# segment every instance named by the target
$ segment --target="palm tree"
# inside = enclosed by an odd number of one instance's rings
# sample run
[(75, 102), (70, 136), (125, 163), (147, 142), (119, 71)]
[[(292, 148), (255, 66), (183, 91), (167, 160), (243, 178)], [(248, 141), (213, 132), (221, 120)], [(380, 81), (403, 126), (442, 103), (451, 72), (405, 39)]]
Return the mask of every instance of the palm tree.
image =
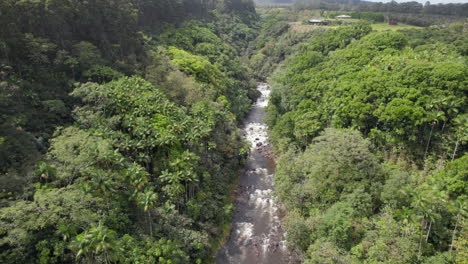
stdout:
[(159, 177), (159, 178), (162, 183), (171, 185), (180, 183), (182, 176), (180, 171), (174, 173), (167, 171), (169, 170), (164, 170), (160, 176)]
[(190, 195), (190, 190), (194, 183), (198, 182), (198, 176), (194, 169), (197, 165), (196, 164), (198, 157), (194, 154), (188, 151), (184, 151), (180, 156), (170, 163), (171, 168), (176, 168), (177, 177), (177, 181), (184, 184), (185, 188), (185, 202), (189, 201)]
[(459, 116), (453, 120), (453, 123), (458, 127), (456, 131), (456, 135), (457, 139), (454, 150), (452, 156), (452, 162), (455, 158), (456, 154), (460, 142), (464, 142), (468, 140), (468, 114), (464, 114), (464, 115)]
[(466, 201), (462, 199), (458, 199), (460, 200), (453, 201), (449, 206), (450, 211), (456, 213), (456, 220), (452, 236), (452, 239), (449, 251), (453, 250), (454, 243), (456, 236), (457, 230), (459, 223), (459, 221), (465, 217), (466, 217)]
[(425, 241), (428, 242), (428, 240), (430, 233), (432, 225), (435, 221), (435, 218), (440, 216), (437, 211), (437, 207), (436, 203), (440, 203), (445, 204), (447, 203), (447, 193), (438, 189), (436, 185), (430, 190), (428, 190), (429, 193), (425, 195), (432, 198), (430, 199), (432, 200), (428, 200), (428, 205), (429, 209), (427, 212), (426, 218), (428, 218), (430, 222), (429, 223), (429, 227), (427, 232)]
[(53, 176), (55, 169), (48, 164), (46, 162), (40, 161), (36, 166), (36, 167), (33, 173), (35, 177), (40, 177), (40, 179), (45, 181), (46, 182)]
[(77, 236), (71, 245), (72, 248), (78, 250), (76, 257), (77, 259), (84, 255), (86, 259), (87, 257), (87, 262), (92, 263), (96, 263), (97, 257), (101, 255), (104, 257), (105, 263), (116, 263), (120, 256), (120, 248), (117, 242), (116, 232), (110, 229), (103, 225), (100, 221), (97, 226), (93, 226), (87, 231)]
[(112, 175), (106, 171), (99, 169), (90, 169), (88, 172), (91, 179), (88, 186), (89, 187), (88, 191), (92, 191), (95, 194), (100, 196), (104, 198), (106, 202), (107, 211), (110, 212), (110, 207), (111, 197), (115, 192), (115, 183)]
[(412, 234), (411, 225), (415, 220), (415, 211), (405, 206), (402, 207), (402, 208), (396, 211), (396, 217), (400, 219), (403, 222), (404, 226), (402, 236), (408, 236)]
[(428, 219), (429, 221), (429, 226), (428, 230), (430, 230), (432, 223), (434, 219), (432, 209), (431, 203), (423, 193), (419, 191), (415, 191), (414, 193), (413, 191), (413, 206), (418, 212), (420, 216), (421, 220), (421, 226), (419, 243), (418, 252), (418, 259), (421, 255), (423, 236), (423, 229), (427, 229)]
[(447, 121), (458, 115), (459, 111), (458, 108), (460, 108), (462, 104), (463, 106), (464, 101), (463, 99), (457, 98), (450, 98), (450, 100), (445, 100), (443, 103), (443, 111), (445, 112), (445, 116), (448, 117), (444, 120), (443, 125), (441, 131), (443, 134)]
[(164, 184), (163, 191), (168, 195), (171, 200), (175, 200), (183, 194), (184, 190), (184, 185), (182, 184), (181, 183), (184, 177), (183, 173), (180, 169), (175, 172), (170, 172), (166, 170), (162, 172), (162, 173), (159, 177), (160, 181)]
[(440, 111), (435, 111), (437, 112), (429, 112), (428, 115), (427, 120), (428, 120), (432, 123), (430, 132), (428, 140), (426, 144), (424, 159), (428, 156), (427, 155), (432, 137), (435, 126), (440, 120), (445, 121), (446, 119), (444, 112)]
[(158, 198), (157, 193), (156, 193), (152, 190), (147, 190), (143, 193), (139, 193), (138, 198), (138, 203), (144, 210), (147, 214), (148, 218), (148, 223), (150, 231), (150, 235), (153, 236), (152, 221), (151, 213), (151, 209), (154, 208)]
[(93, 186), (96, 192), (106, 197), (113, 193), (115, 193), (114, 183), (112, 180), (112, 176), (105, 172), (106, 171), (99, 170), (94, 171), (96, 172), (92, 172), (92, 180)]
[(127, 180), (130, 184), (131, 185), (140, 191), (143, 190), (144, 187), (148, 182), (149, 175), (147, 171), (137, 163), (132, 163), (125, 171), (125, 176)]

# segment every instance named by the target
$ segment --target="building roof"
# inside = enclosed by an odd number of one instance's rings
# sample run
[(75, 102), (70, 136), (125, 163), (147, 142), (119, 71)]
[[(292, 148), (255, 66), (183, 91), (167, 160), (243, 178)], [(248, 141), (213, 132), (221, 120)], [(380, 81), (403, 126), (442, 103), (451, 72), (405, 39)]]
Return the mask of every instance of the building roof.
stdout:
[(351, 16), (347, 15), (340, 15), (335, 18), (351, 18)]
[(310, 23), (320, 23), (325, 22), (323, 20), (313, 19), (309, 20)]

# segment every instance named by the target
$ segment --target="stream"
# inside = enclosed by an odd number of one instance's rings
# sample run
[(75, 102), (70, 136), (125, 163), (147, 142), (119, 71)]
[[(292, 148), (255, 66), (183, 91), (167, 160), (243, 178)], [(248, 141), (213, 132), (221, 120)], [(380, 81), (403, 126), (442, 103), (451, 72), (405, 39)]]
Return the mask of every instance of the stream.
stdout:
[(232, 228), (228, 242), (216, 255), (216, 264), (274, 264), (293, 263), (290, 259), (281, 222), (281, 212), (273, 196), (273, 180), (275, 164), (271, 156), (271, 150), (268, 140), (267, 127), (263, 120), (265, 116), (265, 107), (267, 106), (271, 88), (265, 83), (259, 83), (257, 88), (261, 93), (244, 123), (244, 136), (251, 144), (251, 150), (244, 170), (241, 175), (236, 197), (236, 209), (233, 217)]

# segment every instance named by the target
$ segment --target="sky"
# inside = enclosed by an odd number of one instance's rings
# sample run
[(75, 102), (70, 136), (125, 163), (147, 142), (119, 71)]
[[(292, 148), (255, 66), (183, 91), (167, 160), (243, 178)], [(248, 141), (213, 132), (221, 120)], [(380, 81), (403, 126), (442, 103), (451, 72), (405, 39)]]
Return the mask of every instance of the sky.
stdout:
[[(430, 1), (431, 4), (436, 4), (443, 3), (441, 4), (454, 3), (468, 3), (468, 0), (395, 0), (395, 1), (400, 3), (402, 2), (406, 2), (415, 1), (424, 4), (428, 1)], [(365, 1), (378, 2), (391, 2), (391, 0), (367, 0)], [(266, 2), (265, 0), (261, 2)], [(285, 2), (287, 2), (286, 0)], [(1, 1), (3, 0), (0, 0)]]
[[(444, 3), (442, 4), (451, 3), (468, 3), (468, 0), (429, 0), (431, 4), (435, 4)], [(366, 1), (379, 2), (389, 2), (392, 0), (368, 0)], [(396, 0), (396, 2), (409, 2), (413, 0), (411, 0)], [(419, 2), (424, 4), (427, 0), (415, 0), (413, 1)]]
[[(430, 1), (431, 4), (436, 4), (443, 3), (441, 4), (454, 3), (468, 3), (468, 0), (395, 0), (395, 1), (400, 3), (402, 2), (406, 2), (415, 1), (424, 4), (428, 1)], [(364, 1), (379, 2), (391, 2), (391, 0), (366, 0)], [(263, 0), (262, 2), (267, 2), (267, 0)], [(291, 2), (289, 1), (284, 1), (287, 2)]]

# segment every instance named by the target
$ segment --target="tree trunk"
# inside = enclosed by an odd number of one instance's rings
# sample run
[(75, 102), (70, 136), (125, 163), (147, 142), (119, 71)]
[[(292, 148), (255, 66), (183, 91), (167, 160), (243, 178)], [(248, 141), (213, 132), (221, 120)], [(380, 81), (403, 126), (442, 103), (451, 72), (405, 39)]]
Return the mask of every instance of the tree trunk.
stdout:
[(455, 145), (454, 151), (452, 157), (452, 162), (454, 160), (457, 150), (459, 143), (459, 138), (457, 138), (456, 147)]
[(152, 222), (152, 220), (150, 210), (148, 210), (148, 221), (150, 230), (150, 234), (152, 238), (153, 237)]
[(427, 244), (428, 240), (430, 233), (432, 225), (432, 219), (429, 224), (428, 232), (427, 233), (426, 238), (426, 242)]
[(421, 223), (420, 237), (419, 241), (418, 254), (418, 259), (420, 258), (421, 254), (422, 245), (423, 237), (423, 225), (422, 225), (425, 220), (423, 219)]
[(424, 138), (423, 136), (425, 132), (427, 125), (427, 123), (424, 123), (424, 125), (422, 129), (423, 130), (419, 130), (420, 138), (419, 136), (420, 140), (419, 140), (422, 145), (424, 143), (423, 138)]
[(431, 139), (433, 132), (435, 124), (433, 124), (431, 128), (431, 129), (428, 141), (426, 145), (425, 153), (424, 156), (424, 160), (426, 159), (428, 151), (430, 144)]
[(456, 235), (456, 233), (458, 225), (459, 218), (460, 214), (457, 214), (455, 227), (454, 228), (452, 237), (452, 241), (450, 246), (449, 251), (452, 251), (453, 249), (454, 242)]

